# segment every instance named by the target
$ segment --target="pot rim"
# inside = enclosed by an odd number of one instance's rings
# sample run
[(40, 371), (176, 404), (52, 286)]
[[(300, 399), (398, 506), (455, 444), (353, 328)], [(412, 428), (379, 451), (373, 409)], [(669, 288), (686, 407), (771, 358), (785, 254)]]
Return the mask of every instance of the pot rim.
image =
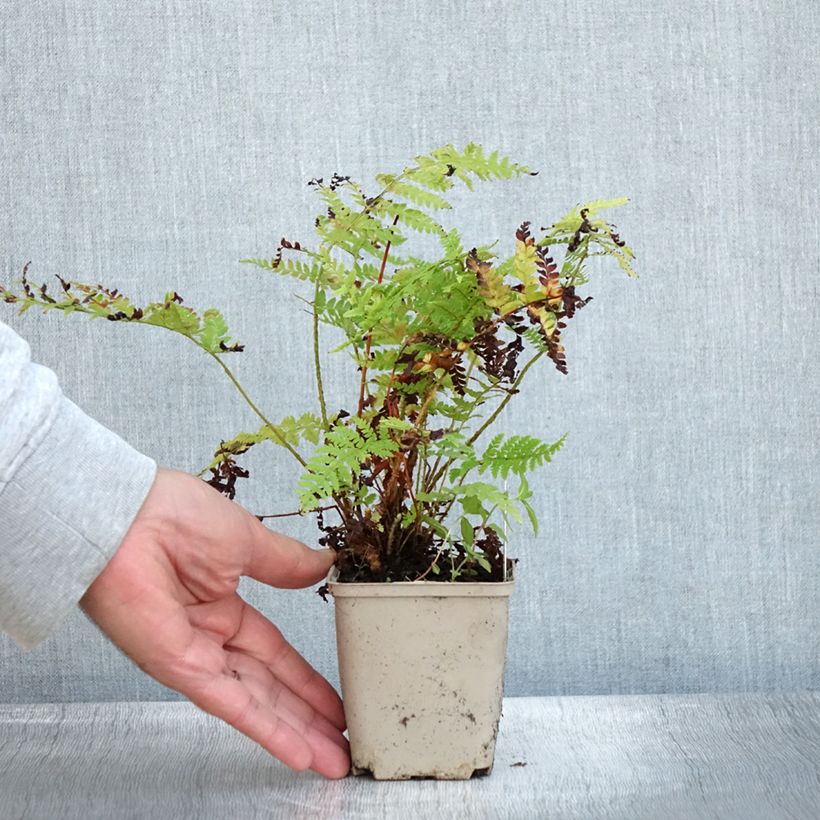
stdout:
[(326, 579), (330, 593), (335, 597), (490, 597), (509, 597), (515, 584), (514, 576), (506, 581), (479, 582), (449, 581), (355, 582), (338, 582), (338, 569), (333, 566)]

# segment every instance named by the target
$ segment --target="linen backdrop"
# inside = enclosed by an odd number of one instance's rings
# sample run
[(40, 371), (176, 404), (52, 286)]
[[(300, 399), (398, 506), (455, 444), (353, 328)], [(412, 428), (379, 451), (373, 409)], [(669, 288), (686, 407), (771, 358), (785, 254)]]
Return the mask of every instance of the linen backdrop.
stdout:
[[(632, 203), (608, 214), (637, 253), (641, 280), (630, 281), (614, 266), (594, 266), (593, 299), (567, 332), (568, 377), (544, 366), (504, 415), (501, 428), (552, 438), (570, 432), (566, 449), (535, 481), (542, 533), (513, 532), (512, 549), (521, 559), (512, 607), (507, 682), (508, 695), (804, 689), (820, 686), (818, 519), (818, 280), (816, 3), (604, 0), (598, 3), (476, 2), (348, 2), (3, 0), (0, 39), (0, 228), (3, 278), (12, 281), (30, 259), (34, 278), (53, 274), (110, 284), (142, 301), (176, 288), (193, 307), (220, 306), (247, 351), (231, 361), (267, 412), (278, 417), (312, 407), (307, 321), (290, 286), (238, 263), (242, 256), (270, 254), (280, 236), (309, 239), (318, 201), (306, 181), (338, 171), (365, 182), (443, 143), (481, 142), (541, 171), (537, 177), (478, 188), (452, 215), (475, 243), (498, 237), (511, 248), (514, 229), (524, 218), (545, 225), (583, 199), (629, 195)], [(1, 314), (30, 341), (36, 359), (58, 371), (66, 395), (164, 465), (197, 471), (221, 438), (255, 423), (211, 360), (184, 340), (159, 331), (55, 316), (14, 316), (10, 308)], [(25, 655), (8, 639), (0, 640), (0, 701), (143, 699), (175, 697), (131, 666), (78, 611), (43, 646)], [(311, 592), (279, 592), (243, 581), (243, 590), (331, 680), (336, 681), (332, 607)], [(255, 513), (292, 510), (295, 473), (283, 454), (259, 450), (246, 460), (255, 478), (240, 498)], [(341, 356), (326, 360), (333, 402), (349, 401), (354, 376)], [(282, 529), (315, 543), (311, 520), (289, 520)]]

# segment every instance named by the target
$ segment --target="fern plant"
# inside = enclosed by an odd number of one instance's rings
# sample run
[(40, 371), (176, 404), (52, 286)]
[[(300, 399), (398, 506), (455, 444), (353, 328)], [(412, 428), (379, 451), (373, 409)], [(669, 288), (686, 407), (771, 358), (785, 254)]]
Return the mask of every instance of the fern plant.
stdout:
[[(610, 256), (631, 277), (634, 254), (599, 212), (626, 202), (626, 198), (587, 202), (537, 232), (525, 221), (515, 230), (511, 254), (502, 257), (493, 243), (466, 249), (458, 230), (444, 225), (443, 216), (451, 207), (447, 194), (459, 183), (472, 191), (477, 183), (535, 175), (527, 167), (471, 142), (461, 151), (449, 144), (419, 156), (399, 173), (377, 174), (378, 190), (369, 194), (347, 175), (309, 181), (322, 201), (312, 245), (282, 238), (272, 255), (240, 260), (266, 272), (304, 282), (310, 289), (316, 406), (300, 416), (272, 422), (237, 379), (226, 360), (245, 349), (231, 337), (222, 314), (213, 308), (197, 314), (172, 290), (162, 300), (140, 307), (114, 289), (57, 278), (58, 288), (31, 284), (26, 265), (18, 291), (0, 287), (0, 298), (24, 311), (35, 307), (120, 322), (155, 325), (186, 337), (216, 361), (261, 423), (256, 431), (241, 431), (222, 441), (200, 476), (233, 499), (237, 480), (249, 476), (238, 460), (251, 448), (265, 441), (285, 448), (300, 466), (298, 514), (317, 512), (322, 544), (335, 548), (341, 581), (503, 580), (511, 569), (503, 546), (505, 523), (522, 521), (522, 512), (538, 531), (527, 475), (552, 459), (566, 439), (546, 442), (529, 435), (497, 435), (482, 447), (481, 438), (516, 394), (528, 372), (546, 360), (562, 373), (568, 372), (563, 337), (568, 322), (591, 299), (577, 292), (587, 281), (587, 260), (598, 255)], [(322, 325), (341, 329), (346, 341), (331, 352), (347, 354), (358, 373), (358, 389), (347, 409), (329, 414), (322, 385)], [(438, 252), (411, 253), (413, 234), (434, 240)]]

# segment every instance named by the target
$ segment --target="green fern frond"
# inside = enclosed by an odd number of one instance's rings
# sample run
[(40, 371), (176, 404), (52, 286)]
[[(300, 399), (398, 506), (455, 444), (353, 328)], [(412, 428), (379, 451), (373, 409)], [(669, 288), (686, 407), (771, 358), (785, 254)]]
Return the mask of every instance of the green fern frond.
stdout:
[(423, 234), (434, 234), (442, 237), (447, 233), (441, 224), (424, 212), (401, 203), (386, 199), (380, 204), (380, 210), (388, 214), (399, 217), (400, 224)]
[(457, 229), (453, 228), (440, 237), (440, 242), (445, 258), (452, 260), (462, 260), (466, 254), (460, 235)]
[(270, 259), (258, 258), (251, 258), (241, 259), (240, 263), (256, 265), (255, 266), (282, 276), (286, 276), (303, 281), (315, 282), (318, 278), (329, 284), (331, 281), (328, 276), (323, 274), (327, 265), (317, 261), (307, 262), (300, 259), (284, 258), (276, 262), (275, 257)]
[(67, 315), (79, 313), (92, 318), (101, 318), (117, 322), (136, 323), (161, 327), (187, 337), (205, 351), (214, 355), (244, 350), (243, 346), (231, 339), (226, 321), (216, 308), (206, 309), (201, 315), (183, 303), (182, 299), (174, 290), (165, 294), (163, 301), (150, 303), (142, 307), (136, 306), (132, 300), (115, 289), (64, 280), (59, 277), (60, 289), (50, 293), (46, 284), (35, 284), (29, 281), (24, 271), (21, 290), (18, 294), (4, 288), (1, 295), (4, 301), (18, 305), (20, 314), (36, 306), (45, 311), (57, 310)]
[(479, 470), (482, 473), (489, 470), (493, 477), (506, 479), (510, 473), (521, 476), (550, 461), (555, 454), (564, 446), (566, 434), (557, 441), (552, 443), (545, 442), (531, 436), (523, 435), (515, 435), (505, 438), (503, 433), (494, 437), (481, 457), (481, 464)]
[(353, 417), (351, 424), (336, 424), (325, 435), (324, 443), (317, 448), (307, 464), (306, 470), (299, 479), (298, 486), (301, 507), (305, 512), (313, 509), (323, 500), (353, 488), (364, 464), (371, 457), (387, 458), (399, 451), (399, 443), (391, 433), (396, 431), (396, 425), (382, 423), (376, 432), (361, 418)]
[(505, 314), (523, 305), (522, 296), (504, 282), (504, 277), (488, 262), (481, 259), (476, 255), (471, 254), (467, 257), (466, 264), (467, 268), (474, 273), (478, 292), (487, 306), (501, 314)]
[(539, 353), (548, 354), (549, 348), (543, 335), (536, 327), (529, 327), (524, 331), (523, 336), (529, 344), (532, 347)]
[(376, 179), (391, 196), (397, 196), (421, 207), (436, 210), (452, 209), (451, 204), (441, 196), (426, 189), (401, 180), (398, 176), (391, 174), (377, 174)]
[(264, 424), (255, 432), (241, 432), (228, 439), (221, 442), (209, 464), (199, 472), (200, 476), (230, 456), (241, 455), (256, 445), (264, 441), (269, 441), (276, 445), (286, 447), (288, 444), (296, 448), (303, 440), (312, 444), (318, 444), (323, 425), (321, 418), (309, 411), (298, 417), (288, 415), (275, 426)]
[(433, 150), (430, 155), (435, 160), (446, 165), (448, 174), (457, 177), (471, 190), (473, 189), (473, 177), (482, 181), (497, 179), (501, 180), (532, 173), (527, 167), (513, 162), (508, 157), (500, 156), (497, 150), (486, 156), (482, 146), (470, 141), (461, 152), (450, 144)]

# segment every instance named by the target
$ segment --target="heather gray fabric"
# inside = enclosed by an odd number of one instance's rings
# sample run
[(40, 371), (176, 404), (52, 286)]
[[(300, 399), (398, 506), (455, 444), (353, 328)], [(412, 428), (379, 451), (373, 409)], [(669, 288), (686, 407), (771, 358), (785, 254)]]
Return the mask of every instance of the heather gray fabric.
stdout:
[[(220, 305), (247, 351), (231, 359), (255, 398), (277, 417), (312, 407), (307, 319), (291, 287), (238, 264), (239, 257), (271, 253), (279, 237), (309, 238), (316, 204), (306, 180), (338, 171), (365, 180), (441, 143), (475, 140), (540, 169), (540, 175), (514, 184), (495, 184), (461, 198), (455, 215), (471, 242), (499, 236), (509, 243), (518, 221), (545, 224), (585, 197), (630, 195), (633, 202), (611, 216), (638, 253), (639, 282), (596, 264), (591, 302), (567, 333), (568, 378), (544, 366), (505, 414), (501, 428), (554, 438), (569, 430), (568, 446), (535, 482), (544, 525), (538, 538), (523, 529), (511, 535), (521, 578), (512, 602), (508, 694), (810, 689), (820, 686), (818, 463), (818, 263), (816, 47), (820, 9), (811, 3), (606, 0), (597, 4), (512, 2), (165, 2), (5, 0), (1, 30), (0, 221), (2, 268), (13, 277), (30, 258), (33, 277), (54, 274), (109, 282), (143, 300), (174, 286), (194, 306)], [(2, 313), (31, 343), (37, 360), (55, 369), (67, 396), (162, 465), (199, 470), (221, 437), (255, 423), (210, 359), (166, 332), (54, 316), (14, 318)], [(0, 643), (0, 699), (9, 701), (126, 699), (170, 696), (124, 661), (80, 614), (30, 654)], [(246, 593), (324, 673), (335, 679), (332, 609), (311, 592), (277, 592), (249, 584)], [(284, 453), (269, 449), (246, 459), (255, 477), (239, 499), (256, 513), (292, 510), (296, 473)], [(332, 408), (350, 403), (355, 377), (342, 357), (327, 360)], [(315, 544), (312, 522), (287, 519), (287, 531)]]
[(32, 649), (54, 631), (78, 601), (119, 545), (153, 482), (157, 464), (91, 418), (61, 394), (53, 372), (30, 361), (28, 345), (6, 325), (0, 322), (0, 531), (0, 631), (12, 636), (23, 649)]

